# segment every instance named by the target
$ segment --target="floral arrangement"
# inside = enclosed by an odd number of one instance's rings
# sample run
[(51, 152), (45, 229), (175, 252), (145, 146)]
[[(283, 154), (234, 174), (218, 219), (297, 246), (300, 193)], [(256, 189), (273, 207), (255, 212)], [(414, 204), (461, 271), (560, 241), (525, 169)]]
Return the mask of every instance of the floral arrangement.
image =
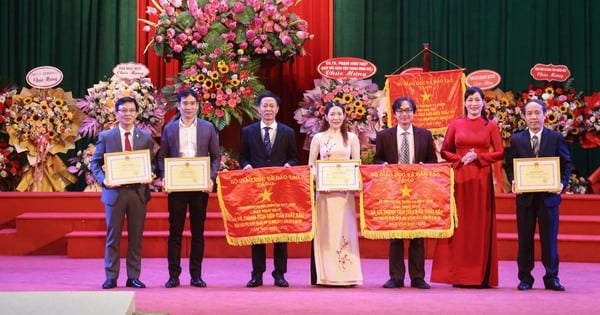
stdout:
[(243, 55), (275, 58), (285, 62), (297, 55), (306, 55), (303, 46), (307, 39), (312, 39), (313, 35), (308, 33), (308, 23), (289, 11), (295, 4), (296, 0), (238, 0), (234, 1), (216, 0), (161, 0), (146, 9), (149, 16), (158, 16), (158, 22), (139, 19), (148, 25), (143, 29), (150, 32), (154, 26), (154, 36), (149, 45), (154, 44), (154, 50), (158, 56), (167, 57), (181, 57), (201, 49), (203, 43), (210, 43), (219, 46), (223, 44), (232, 44), (235, 50), (239, 55)]
[(485, 92), (485, 98), (487, 106), (486, 109), (486, 114), (488, 119), (493, 120), (497, 123), (506, 146), (509, 146), (509, 140), (512, 135), (513, 134), (526, 128), (526, 123), (521, 114), (521, 107), (516, 105), (514, 94), (511, 92), (504, 92), (500, 89), (493, 90), (489, 90)]
[(361, 146), (360, 155), (361, 163), (364, 164), (372, 164), (373, 162), (374, 157), (375, 153), (375, 147), (372, 145), (368, 146)]
[(337, 102), (343, 105), (349, 129), (357, 134), (363, 132), (372, 131), (374, 125), (379, 123), (379, 115), (374, 103), (378, 96), (378, 90), (377, 85), (369, 80), (337, 80), (323, 77), (315, 80), (315, 88), (305, 92), (303, 98), (294, 114), (294, 118), (300, 125), (300, 132), (308, 134), (310, 138), (319, 131), (325, 115), (326, 104), (331, 101)]
[(219, 169), (219, 171), (224, 171), (237, 170), (241, 168), (239, 162), (236, 158), (234, 153), (228, 150), (223, 147), (221, 147), (221, 161)]
[(571, 78), (563, 84), (556, 82), (549, 82), (541, 86), (531, 86), (526, 90), (522, 91), (520, 96), (516, 102), (516, 106), (521, 107), (531, 98), (540, 99), (546, 103), (547, 107), (545, 125), (549, 128), (562, 133), (566, 141), (571, 143), (578, 139), (581, 134), (585, 131), (585, 127), (583, 113), (585, 105), (581, 97), (582, 92), (578, 92), (571, 86), (573, 79)]
[(194, 64), (180, 72), (174, 84), (162, 89), (168, 101), (175, 101), (177, 92), (184, 87), (194, 88), (199, 93), (199, 116), (204, 119), (213, 122), (220, 131), (231, 122), (232, 117), (242, 123), (244, 113), (250, 120), (259, 116), (255, 105), (255, 96), (264, 92), (265, 88), (253, 74), (259, 68), (259, 61), (237, 56), (229, 46), (215, 47), (205, 45), (202, 51), (196, 56), (197, 60)]
[(0, 142), (0, 191), (14, 191), (23, 174), (23, 165), (25, 158), (25, 153), (18, 153), (15, 148), (6, 141), (6, 139), (2, 139)]
[(581, 176), (579, 176), (576, 170), (573, 170), (573, 174), (572, 172), (569, 182), (569, 183), (565, 190), (565, 193), (570, 194), (586, 194), (588, 191), (588, 187), (590, 186), (588, 181), (585, 177)]
[(90, 143), (84, 151), (78, 150), (76, 156), (69, 159), (71, 165), (67, 168), (69, 172), (78, 176), (85, 176), (85, 181), (88, 186), (97, 183), (97, 182), (91, 171), (91, 160), (96, 148), (94, 144)]
[(15, 93), (16, 95), (17, 89), (15, 88), (3, 88), (0, 92), (0, 131), (6, 132), (5, 125), (6, 120), (7, 122), (7, 118), (10, 114), (6, 111), (12, 106), (12, 97)]
[(119, 98), (127, 96), (132, 97), (136, 100), (139, 105), (139, 110), (137, 120), (137, 127), (150, 131), (154, 136), (159, 136), (163, 122), (166, 110), (164, 105), (157, 95), (157, 91), (149, 78), (145, 77), (133, 80), (123, 79), (113, 75), (109, 81), (100, 81), (92, 87), (88, 89), (88, 95), (83, 99), (77, 100), (77, 106), (85, 116), (80, 127), (79, 132), (86, 137), (96, 137), (103, 130), (110, 129), (118, 124), (115, 114), (115, 103)]
[(589, 96), (584, 97), (584, 101), (586, 105), (583, 111), (585, 129), (588, 131), (582, 136), (581, 142), (583, 148), (594, 148), (600, 146), (600, 92), (596, 92)]
[(31, 89), (23, 88), (20, 93), (13, 95), (11, 107), (5, 110), (5, 115), (8, 120), (6, 124), (6, 129), (10, 138), (9, 142), (19, 152), (27, 151), (27, 160), (32, 167), (25, 172), (21, 181), (16, 189), (20, 191), (30, 190), (37, 191), (63, 191), (67, 185), (75, 180), (65, 169), (64, 164), (56, 154), (61, 153), (66, 153), (69, 149), (74, 148), (74, 142), (79, 138), (78, 129), (80, 121), (79, 112), (70, 92), (66, 92), (60, 88), (54, 89)]

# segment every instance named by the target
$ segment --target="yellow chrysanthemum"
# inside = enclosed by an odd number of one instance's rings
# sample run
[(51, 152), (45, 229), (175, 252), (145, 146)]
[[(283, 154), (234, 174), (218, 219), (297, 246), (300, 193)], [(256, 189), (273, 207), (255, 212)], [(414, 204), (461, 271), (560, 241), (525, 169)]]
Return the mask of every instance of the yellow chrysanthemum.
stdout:
[(219, 78), (219, 74), (218, 71), (211, 71), (209, 75), (209, 77), (213, 80), (217, 80)]
[(236, 87), (240, 85), (240, 80), (236, 78), (231, 78), (233, 79), (229, 80), (229, 82), (232, 86)]
[(552, 87), (548, 87), (546, 88), (545, 88), (544, 92), (548, 94), (554, 95), (554, 89)]

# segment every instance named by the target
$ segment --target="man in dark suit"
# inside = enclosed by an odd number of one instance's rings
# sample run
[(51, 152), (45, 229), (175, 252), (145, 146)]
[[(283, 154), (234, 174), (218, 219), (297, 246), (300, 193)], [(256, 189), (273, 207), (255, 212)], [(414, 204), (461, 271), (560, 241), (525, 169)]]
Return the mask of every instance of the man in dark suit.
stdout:
[[(436, 163), (437, 159), (431, 131), (412, 125), (416, 109), (415, 101), (408, 97), (400, 97), (393, 102), (392, 109), (398, 122), (397, 127), (381, 130), (376, 137), (376, 151), (373, 162), (377, 164), (386, 163), (402, 164), (417, 163)], [(423, 289), (429, 289), (430, 285), (424, 280), (425, 274), (424, 262), (425, 258), (423, 238), (410, 239), (408, 264), (412, 287)], [(389, 269), (390, 279), (382, 286), (386, 288), (400, 288), (404, 286), (405, 269), (404, 260), (404, 239), (391, 239), (389, 249)]]
[[(242, 129), (241, 147), (239, 157), (240, 165), (244, 170), (254, 168), (278, 166), (283, 166), (287, 167), (297, 165), (298, 160), (294, 129), (275, 120), (279, 109), (280, 97), (270, 92), (266, 92), (257, 98), (258, 111), (261, 117), (261, 121), (252, 124)], [(261, 244), (251, 245), (252, 261), (252, 267), (251, 280), (247, 283), (247, 287), (257, 287), (263, 284), (262, 276), (266, 269), (266, 244)], [(287, 270), (287, 243), (274, 243), (274, 270), (272, 274), (275, 286), (282, 287), (290, 286), (283, 276)]]
[(142, 288), (146, 287), (139, 279), (141, 269), (142, 239), (146, 214), (146, 205), (150, 198), (148, 183), (131, 184), (118, 186), (110, 186), (106, 184), (104, 166), (104, 153), (118, 152), (134, 150), (148, 150), (152, 161), (154, 143), (149, 132), (136, 128), (134, 124), (139, 112), (139, 106), (134, 98), (128, 97), (122, 97), (115, 104), (116, 116), (119, 122), (119, 126), (100, 133), (91, 162), (91, 169), (97, 181), (102, 184), (101, 200), (105, 205), (105, 209), (107, 229), (105, 258), (105, 266), (106, 280), (103, 284), (103, 289), (108, 289), (116, 287), (120, 266), (120, 242), (125, 216), (127, 216), (128, 245), (126, 262), (128, 279), (126, 283), (127, 287)]
[(540, 100), (532, 99), (525, 104), (522, 111), (529, 130), (514, 134), (510, 141), (510, 154), (507, 158), (507, 177), (514, 184), (514, 178), (513, 159), (518, 158), (553, 157), (560, 157), (561, 190), (554, 192), (542, 192), (520, 193), (516, 196), (518, 238), (518, 277), (520, 282), (517, 288), (522, 291), (531, 289), (535, 280), (531, 274), (534, 267), (534, 237), (537, 221), (539, 229), (542, 257), (542, 262), (545, 268), (544, 285), (547, 290), (563, 291), (566, 289), (560, 284), (558, 276), (559, 262), (557, 243), (559, 216), (559, 205), (561, 201), (561, 192), (568, 184), (571, 174), (572, 165), (569, 150), (562, 134), (544, 127), (546, 104)]
[(190, 228), (192, 237), (189, 264), (189, 269), (191, 278), (190, 285), (197, 287), (206, 287), (206, 283), (201, 277), (201, 268), (204, 250), (204, 227), (209, 194), (212, 188), (221, 159), (218, 134), (213, 124), (197, 117), (199, 106), (197, 101), (198, 93), (192, 89), (182, 89), (177, 96), (177, 106), (180, 114), (180, 118), (166, 125), (163, 131), (160, 150), (158, 156), (158, 167), (159, 175), (164, 181), (164, 159), (168, 157), (196, 157), (209, 156), (211, 164), (210, 171), (210, 191), (171, 192), (168, 196), (169, 221), (168, 258), (169, 279), (164, 286), (171, 289), (180, 285), (179, 277), (181, 273), (181, 245), (187, 209), (189, 207)]

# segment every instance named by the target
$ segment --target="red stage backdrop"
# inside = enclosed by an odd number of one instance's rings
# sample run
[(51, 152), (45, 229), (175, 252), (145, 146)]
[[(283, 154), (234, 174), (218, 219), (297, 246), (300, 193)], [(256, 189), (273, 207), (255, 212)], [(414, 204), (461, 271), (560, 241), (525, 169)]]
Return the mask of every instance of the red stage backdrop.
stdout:
[(363, 183), (363, 190), (360, 195), (360, 208), (361, 232), (366, 238), (375, 239), (408, 238), (447, 238), (452, 236), (455, 228), (458, 224), (453, 189), (454, 185), (453, 170), (447, 162), (438, 164), (399, 164), (377, 165), (361, 165), (360, 169)]
[(299, 242), (312, 240), (314, 233), (314, 199), (312, 174), (308, 166), (295, 166), (293, 167), (269, 167), (244, 170), (220, 172), (217, 179), (219, 203), (224, 221), (227, 240), (230, 245), (245, 245), (278, 242)]

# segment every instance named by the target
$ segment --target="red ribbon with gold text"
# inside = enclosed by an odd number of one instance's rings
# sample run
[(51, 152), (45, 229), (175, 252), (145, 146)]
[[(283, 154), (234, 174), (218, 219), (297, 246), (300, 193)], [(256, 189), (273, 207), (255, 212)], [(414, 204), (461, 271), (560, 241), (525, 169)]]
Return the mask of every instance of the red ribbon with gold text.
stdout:
[(312, 240), (314, 233), (314, 202), (312, 174), (308, 166), (296, 166), (292, 167), (269, 167), (246, 170), (219, 172), (217, 180), (218, 188), (218, 198), (225, 226), (227, 242), (231, 245), (246, 245), (279, 242), (299, 242)]
[(453, 170), (447, 162), (437, 164), (399, 164), (377, 165), (361, 165), (360, 169), (363, 182), (363, 190), (360, 195), (360, 222), (362, 234), (368, 239), (418, 238), (448, 238), (452, 236), (455, 228), (458, 224), (453, 189), (454, 185)]

